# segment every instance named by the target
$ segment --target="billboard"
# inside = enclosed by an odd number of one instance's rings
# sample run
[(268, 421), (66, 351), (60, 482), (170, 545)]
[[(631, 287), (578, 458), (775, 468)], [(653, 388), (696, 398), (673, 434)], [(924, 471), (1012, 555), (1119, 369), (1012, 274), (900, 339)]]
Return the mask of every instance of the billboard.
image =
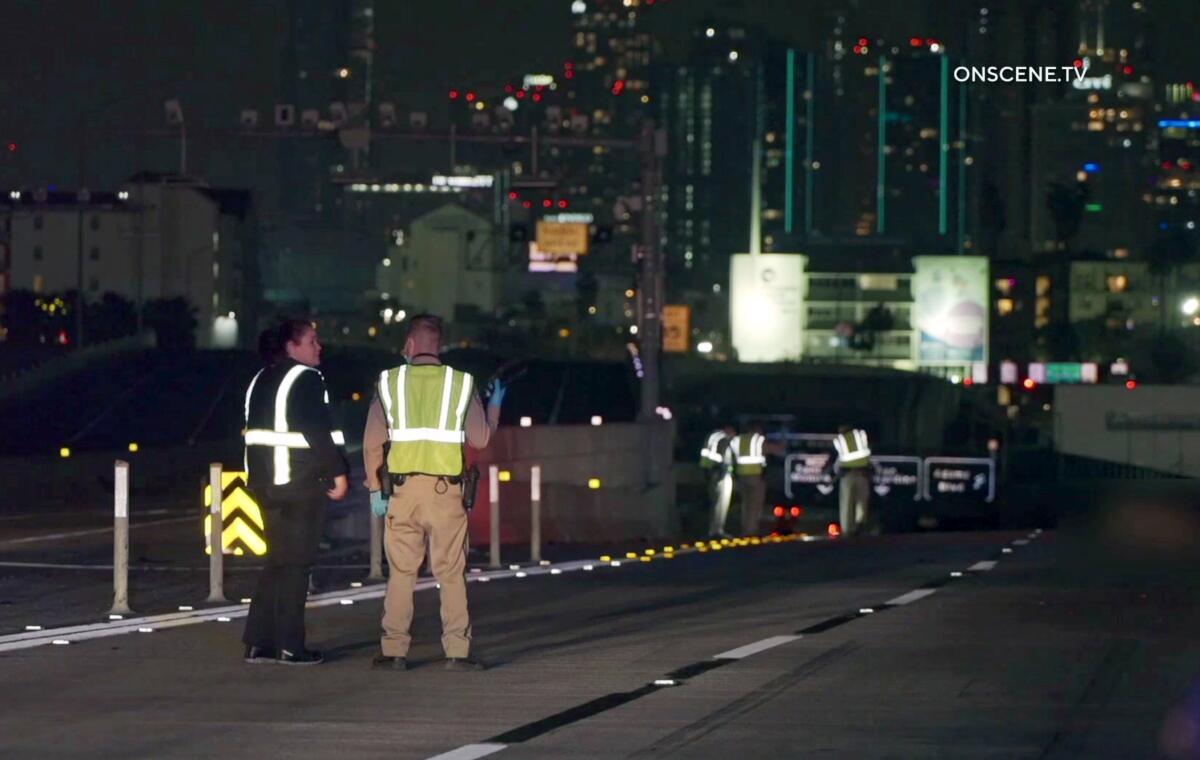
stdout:
[(582, 255), (588, 253), (589, 233), (589, 226), (585, 223), (572, 222), (568, 223), (539, 220), (536, 226), (536, 240), (538, 249), (544, 253), (570, 255)]
[(690, 318), (690, 308), (685, 305), (663, 305), (663, 352), (686, 353), (689, 348)]
[(915, 359), (919, 365), (942, 366), (988, 361), (988, 292), (989, 266), (986, 257), (968, 256), (918, 256), (913, 259), (915, 273), (913, 279), (913, 325), (918, 334)]
[(732, 341), (739, 360), (743, 362), (774, 362), (799, 360), (802, 350), (803, 275), (806, 258), (799, 254), (736, 254), (731, 257), (730, 288), (730, 310)]
[(578, 271), (578, 265), (579, 255), (574, 253), (558, 254), (541, 250), (535, 241), (530, 241), (529, 246), (529, 271), (539, 273), (573, 273)]

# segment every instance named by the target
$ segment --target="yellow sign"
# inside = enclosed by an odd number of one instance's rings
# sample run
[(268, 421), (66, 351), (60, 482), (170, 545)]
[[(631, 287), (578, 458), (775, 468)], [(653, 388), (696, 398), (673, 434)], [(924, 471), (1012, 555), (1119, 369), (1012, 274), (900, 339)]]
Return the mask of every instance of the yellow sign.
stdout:
[(668, 352), (677, 352), (686, 353), (689, 349), (690, 313), (689, 307), (685, 305), (664, 305), (663, 310), (663, 351)]
[(538, 221), (536, 228), (536, 245), (540, 252), (552, 254), (586, 254), (588, 250), (589, 236), (589, 226), (584, 223), (569, 223)]
[[(248, 552), (256, 556), (265, 556), (268, 547), (265, 538), (265, 526), (261, 510), (246, 489), (245, 472), (222, 472), (222, 553), (241, 556)], [(210, 509), (212, 502), (211, 484), (204, 487), (204, 516), (203, 530), (206, 554), (211, 554), (208, 538), (211, 527)]]

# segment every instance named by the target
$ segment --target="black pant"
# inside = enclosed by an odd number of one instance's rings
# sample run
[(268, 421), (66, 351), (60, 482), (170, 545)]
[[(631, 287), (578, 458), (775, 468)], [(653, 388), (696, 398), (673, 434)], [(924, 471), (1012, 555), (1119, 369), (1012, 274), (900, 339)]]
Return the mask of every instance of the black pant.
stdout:
[(284, 649), (299, 653), (305, 649), (304, 612), (311, 569), (315, 562), (327, 500), (326, 495), (314, 484), (302, 489), (259, 489), (254, 492), (262, 509), (268, 547), (265, 566), (261, 573), (249, 611), (243, 638), (245, 645), (279, 650)]

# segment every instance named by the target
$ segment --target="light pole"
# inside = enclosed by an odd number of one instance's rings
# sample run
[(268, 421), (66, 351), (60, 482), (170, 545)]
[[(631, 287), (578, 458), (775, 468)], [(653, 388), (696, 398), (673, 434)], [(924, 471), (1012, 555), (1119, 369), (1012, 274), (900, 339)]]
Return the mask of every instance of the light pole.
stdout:
[(187, 172), (187, 143), (186, 122), (180, 101), (175, 97), (164, 102), (164, 112), (167, 124), (179, 126), (180, 142), (180, 166), (179, 173), (182, 177)]

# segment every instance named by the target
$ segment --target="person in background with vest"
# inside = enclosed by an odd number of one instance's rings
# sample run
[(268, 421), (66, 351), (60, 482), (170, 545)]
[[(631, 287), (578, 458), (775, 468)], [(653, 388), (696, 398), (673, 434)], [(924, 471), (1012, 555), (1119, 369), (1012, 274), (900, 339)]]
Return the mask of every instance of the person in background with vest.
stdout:
[[(464, 442), (477, 449), (485, 448), (498, 424), (505, 387), (495, 380), (486, 413), (476, 392), (473, 376), (441, 364), (442, 322), (436, 315), (415, 315), (410, 322), (403, 353), (409, 363), (383, 372), (377, 381), (377, 394), (369, 410), (363, 441), (366, 482), (375, 515), (386, 516), (384, 542), (390, 569), (385, 598), (380, 654), (374, 658), (373, 667), (405, 670), (411, 641), (414, 584), (425, 554), (428, 538), (431, 569), (440, 587), (442, 642), (447, 670), (481, 670), (485, 666), (470, 657), (471, 629), (467, 603), (465, 572), (469, 542), (467, 514), (463, 506)], [(396, 488), (389, 498), (381, 492), (380, 470), (385, 465)]]
[(267, 544), (266, 562), (249, 609), (243, 640), (247, 663), (275, 662), (288, 665), (315, 665), (324, 661), (321, 654), (305, 648), (304, 612), (311, 569), (315, 562), (327, 499), (342, 501), (348, 491), (348, 468), (343, 449), (344, 435), (333, 429), (324, 378), (317, 369), (322, 349), (313, 325), (305, 319), (288, 319), (260, 334), (259, 351), (267, 366), (252, 379), (245, 397), (245, 463), (248, 487), (262, 508)]
[(869, 503), (871, 488), (871, 452), (866, 431), (842, 425), (834, 441), (837, 467), (839, 471), (839, 515), (842, 534), (846, 536), (857, 535), (870, 518)]
[(768, 443), (763, 433), (762, 424), (752, 423), (747, 431), (733, 438), (730, 447), (733, 454), (735, 471), (741, 500), (740, 505), (743, 536), (753, 536), (759, 532), (766, 493), (766, 483), (764, 477), (767, 453), (778, 455), (783, 454), (783, 447), (775, 443)]
[(733, 454), (731, 443), (737, 431), (730, 424), (710, 434), (701, 452), (700, 466), (709, 476), (709, 491), (712, 502), (711, 520), (709, 534), (713, 537), (723, 537), (727, 535), (724, 529), (733, 489)]

